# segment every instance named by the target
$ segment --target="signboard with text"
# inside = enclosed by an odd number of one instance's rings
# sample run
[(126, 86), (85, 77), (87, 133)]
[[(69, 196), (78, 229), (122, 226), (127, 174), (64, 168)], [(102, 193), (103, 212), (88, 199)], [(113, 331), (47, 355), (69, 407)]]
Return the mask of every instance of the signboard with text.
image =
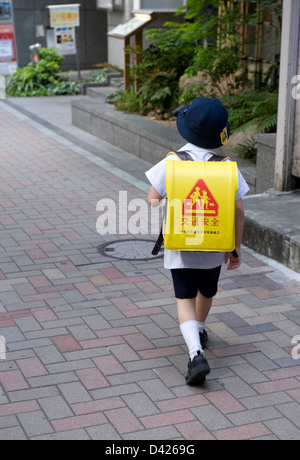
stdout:
[(69, 27), (80, 27), (80, 4), (66, 4), (64, 5), (50, 5), (48, 6), (50, 14), (50, 28)]
[(135, 34), (149, 23), (152, 21), (152, 17), (146, 14), (139, 14), (141, 15), (136, 15), (132, 18), (123, 24), (121, 24), (116, 27), (108, 33), (109, 36), (114, 37), (121, 38), (125, 38)]

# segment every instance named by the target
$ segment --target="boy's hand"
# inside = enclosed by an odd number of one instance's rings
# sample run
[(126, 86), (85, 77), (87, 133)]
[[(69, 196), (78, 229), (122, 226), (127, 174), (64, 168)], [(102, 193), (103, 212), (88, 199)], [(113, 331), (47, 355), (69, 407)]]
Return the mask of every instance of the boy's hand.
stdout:
[(237, 252), (239, 257), (237, 258), (236, 258), (229, 252), (226, 253), (225, 258), (225, 264), (228, 264), (228, 270), (233, 270), (238, 269), (241, 265), (242, 260), (241, 259), (241, 252), (240, 248), (236, 248), (236, 252)]

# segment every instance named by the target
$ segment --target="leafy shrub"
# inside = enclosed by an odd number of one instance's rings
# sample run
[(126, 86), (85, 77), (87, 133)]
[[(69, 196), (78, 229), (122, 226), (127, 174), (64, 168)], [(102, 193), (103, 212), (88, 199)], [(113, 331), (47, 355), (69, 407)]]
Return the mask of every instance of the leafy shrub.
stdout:
[[(276, 132), (278, 112), (278, 90), (273, 93), (265, 92), (248, 91), (237, 95), (227, 97), (221, 99), (223, 103), (228, 110), (230, 123), (232, 132), (245, 132), (255, 125), (257, 134), (260, 133), (267, 133)], [(256, 162), (257, 152), (257, 142), (253, 135), (250, 139), (236, 146), (234, 150), (242, 158), (250, 159)]]
[(266, 133), (275, 132), (277, 123), (278, 99), (278, 90), (273, 93), (263, 92), (249, 91), (237, 95), (226, 97), (221, 99), (223, 103), (228, 110), (232, 131), (241, 131), (245, 132), (250, 127), (257, 125), (257, 133)]
[(107, 80), (107, 73), (108, 69), (106, 68), (104, 68), (100, 70), (93, 70), (91, 73), (88, 81), (92, 83), (105, 83)]
[(39, 61), (36, 65), (31, 62), (26, 67), (18, 69), (17, 71), (7, 78), (7, 83), (6, 87), (8, 96), (21, 97), (31, 97), (46, 96), (65, 95), (80, 94), (82, 84), (68, 81), (68, 79), (60, 76), (61, 68), (60, 64), (64, 57), (57, 54), (56, 48), (41, 48)]
[(113, 103), (116, 109), (122, 111), (127, 112), (138, 113), (142, 113), (143, 107), (141, 100), (138, 96), (135, 91), (127, 90), (125, 91), (119, 91), (112, 95), (107, 98), (108, 102)]
[(253, 160), (251, 161), (256, 162), (257, 154), (257, 141), (252, 135), (251, 139), (249, 139), (243, 143), (238, 144), (234, 149), (234, 150), (241, 158)]
[[(178, 99), (180, 95), (179, 86), (179, 79), (189, 64), (191, 49), (182, 39), (181, 35), (173, 34), (169, 32), (162, 32), (162, 37), (157, 37), (154, 42), (148, 48), (143, 51), (130, 48), (126, 49), (130, 53), (135, 54), (139, 63), (131, 68), (131, 72), (132, 78), (136, 80), (138, 88), (137, 95), (140, 100), (143, 114), (158, 109), (167, 114), (172, 112), (178, 104)], [(154, 30), (149, 37), (155, 37)]]

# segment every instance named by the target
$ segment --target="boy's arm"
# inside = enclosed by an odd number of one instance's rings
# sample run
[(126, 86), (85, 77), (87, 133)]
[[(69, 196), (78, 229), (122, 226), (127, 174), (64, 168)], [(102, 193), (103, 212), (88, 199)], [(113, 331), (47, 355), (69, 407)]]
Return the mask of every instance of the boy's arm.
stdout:
[(241, 247), (243, 235), (244, 227), (244, 207), (242, 199), (241, 199), (236, 202), (235, 230), (236, 234), (236, 250), (239, 256), (237, 259), (230, 253), (226, 253), (225, 261), (226, 265), (229, 261), (228, 270), (232, 270), (236, 269), (240, 267), (242, 261), (241, 256)]
[(164, 199), (156, 190), (153, 186), (152, 186), (148, 195), (148, 202), (150, 206), (155, 207), (159, 206), (160, 202)]

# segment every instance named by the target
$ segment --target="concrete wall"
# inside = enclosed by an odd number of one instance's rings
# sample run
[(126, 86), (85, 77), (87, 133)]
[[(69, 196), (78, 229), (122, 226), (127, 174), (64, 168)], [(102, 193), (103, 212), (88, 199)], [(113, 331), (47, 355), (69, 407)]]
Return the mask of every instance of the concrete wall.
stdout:
[(274, 177), (275, 165), (276, 143), (276, 134), (262, 134), (257, 136), (258, 152), (257, 156), (256, 175), (256, 194), (263, 193), (272, 188), (274, 188)]
[(295, 125), (294, 136), (293, 159), (293, 165), (292, 172), (294, 176), (300, 178), (300, 89), (300, 36), (299, 36), (298, 59), (297, 76), (298, 74), (297, 81), (298, 88), (297, 95), (298, 99), (296, 99), (295, 106)]
[[(107, 61), (107, 12), (96, 9), (96, 0), (79, 0), (78, 3), (81, 3), (81, 25), (78, 31), (78, 46), (82, 70), (89, 68), (94, 64)], [(18, 61), (20, 67), (26, 66), (30, 61), (30, 57), (29, 46), (37, 42), (41, 44), (46, 47), (46, 37), (36, 37), (36, 25), (42, 25), (46, 28), (48, 25), (47, 5), (73, 3), (66, 0), (14, 0), (13, 4), (15, 24)], [(62, 65), (63, 69), (76, 69), (76, 56), (67, 56)]]

